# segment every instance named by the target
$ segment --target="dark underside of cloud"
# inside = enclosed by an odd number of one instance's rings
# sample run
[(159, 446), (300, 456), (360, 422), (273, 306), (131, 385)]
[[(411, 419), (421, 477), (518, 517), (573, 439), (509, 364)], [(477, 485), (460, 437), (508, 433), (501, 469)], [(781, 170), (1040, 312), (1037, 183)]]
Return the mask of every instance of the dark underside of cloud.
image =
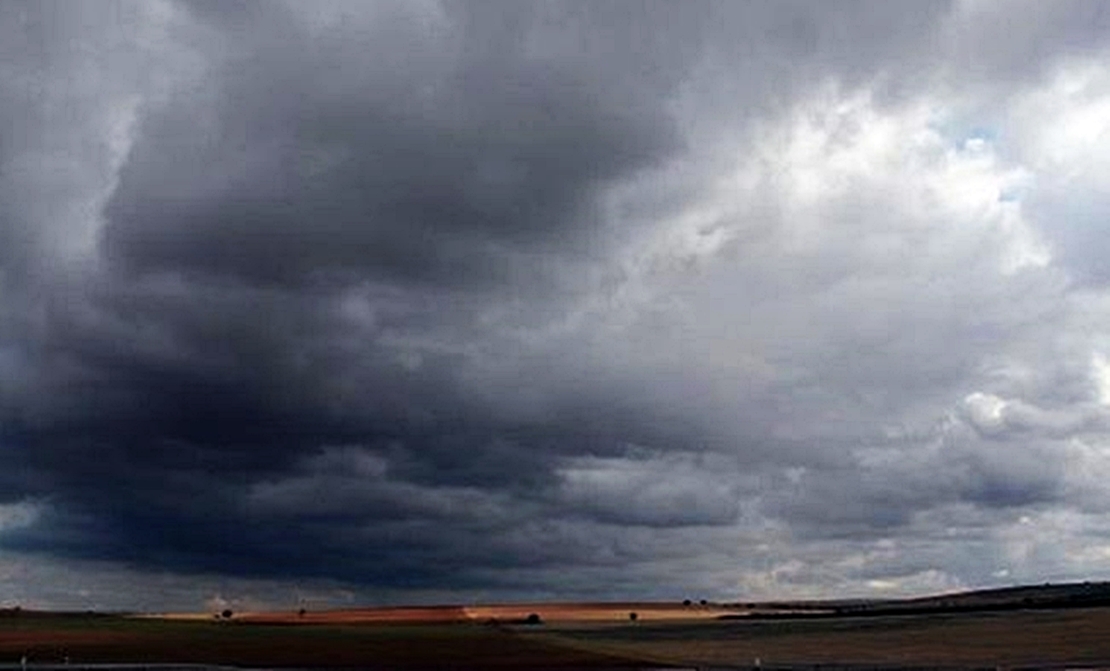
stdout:
[[(629, 411), (566, 398), (551, 416), (517, 421), (474, 399), (464, 383), (468, 342), (498, 337), (479, 317), (507, 295), (550, 297), (558, 273), (601, 243), (598, 196), (608, 186), (666, 161), (682, 146), (665, 105), (684, 66), (678, 53), (660, 48), (658, 30), (679, 7), (633, 8), (633, 16), (599, 7), (536, 8), (514, 4), (450, 8), (336, 7), (359, 15), (324, 26), (284, 8), (201, 3), (180, 7), (180, 29), (212, 52), (202, 76), (142, 110), (133, 142), (104, 212), (97, 248), (105, 266), (88, 285), (53, 288), (36, 315), (12, 316), (26, 330), (16, 341), (26, 386), (7, 397), (2, 427), (4, 498), (43, 501), (47, 510), (32, 527), (5, 535), (4, 547), (63, 556), (120, 560), (142, 567), (248, 575), (323, 576), (370, 584), (466, 586), (465, 569), (570, 562), (573, 549), (530, 548), (510, 535), (535, 514), (560, 514), (553, 469), (559, 455), (614, 453), (643, 428), (618, 426)], [(339, 449), (381, 460), (382, 475), (317, 472), (312, 465)], [(313, 498), (274, 488), (262, 505), (251, 498), (257, 486), (302, 478)], [(57, 20), (48, 6), (21, 8), (33, 25)], [(49, 24), (27, 42), (63, 40)], [(49, 75), (50, 63), (29, 70)]]

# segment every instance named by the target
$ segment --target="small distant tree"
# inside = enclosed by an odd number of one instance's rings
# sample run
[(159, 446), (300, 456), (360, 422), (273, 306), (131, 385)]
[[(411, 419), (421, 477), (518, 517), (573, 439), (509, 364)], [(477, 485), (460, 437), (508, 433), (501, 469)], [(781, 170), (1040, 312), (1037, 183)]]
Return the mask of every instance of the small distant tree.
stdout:
[(629, 615), (629, 620), (635, 622), (638, 618), (638, 614), (635, 612), (630, 612)]
[(684, 606), (688, 607), (692, 605), (692, 601), (689, 599), (684, 599), (683, 602), (683, 606)]
[(298, 616), (300, 617), (304, 617), (305, 616), (307, 611), (304, 607), (301, 607), (298, 612)]
[(231, 619), (233, 615), (233, 611), (230, 609), (226, 609), (222, 611), (221, 615), (223, 619)]
[(539, 614), (535, 613), (531, 613), (525, 618), (525, 623), (529, 625), (538, 625), (542, 623), (542, 620)]
[(701, 599), (699, 603), (704, 606), (708, 604), (708, 601), (705, 599)]

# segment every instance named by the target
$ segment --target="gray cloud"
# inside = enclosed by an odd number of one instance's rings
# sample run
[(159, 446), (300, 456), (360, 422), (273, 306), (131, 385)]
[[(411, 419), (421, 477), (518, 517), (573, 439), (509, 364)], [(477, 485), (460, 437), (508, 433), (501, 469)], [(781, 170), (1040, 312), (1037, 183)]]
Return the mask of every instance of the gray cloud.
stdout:
[[(106, 212), (105, 254), (139, 270), (173, 269), (224, 273), (255, 280), (287, 282), (336, 273), (443, 284), (521, 280), (512, 274), (513, 253), (542, 249), (555, 254), (590, 224), (592, 192), (661, 160), (678, 147), (673, 124), (662, 107), (674, 82), (657, 72), (654, 55), (622, 18), (600, 16), (575, 36), (587, 53), (549, 47), (562, 31), (546, 24), (565, 19), (525, 6), (502, 6), (503, 11), (426, 16), (423, 7), (377, 11), (358, 29), (344, 29), (344, 24), (304, 25), (280, 13), (244, 28), (238, 21), (222, 26), (234, 45), (199, 88), (184, 91), (147, 119)], [(591, 41), (618, 58), (600, 67), (583, 67)]]
[[(320, 4), (109, 3), (73, 13), (48, 3), (1, 9), (0, 122), (0, 546), (0, 584), (17, 598), (72, 604), (47, 585), (65, 566), (81, 567), (93, 595), (125, 579), (160, 586), (165, 602), (199, 608), (213, 598), (277, 603), (304, 584), (335, 599), (409, 599), (607, 596), (747, 595), (910, 592), (1010, 580), (1107, 575), (1103, 446), (1110, 389), (1100, 231), (1110, 88), (1099, 61), (1108, 43), (1097, 4), (866, 3), (332, 3)], [(51, 567), (26, 578), (30, 560)], [(41, 592), (11, 587), (30, 578)]]

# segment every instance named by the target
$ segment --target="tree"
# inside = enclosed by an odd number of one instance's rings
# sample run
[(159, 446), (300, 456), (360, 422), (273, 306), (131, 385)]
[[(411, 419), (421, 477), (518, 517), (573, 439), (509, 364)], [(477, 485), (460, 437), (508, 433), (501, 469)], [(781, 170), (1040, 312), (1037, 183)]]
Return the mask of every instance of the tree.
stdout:
[(231, 619), (233, 615), (233, 611), (230, 609), (226, 609), (222, 611), (221, 615), (223, 619)]
[(684, 606), (688, 607), (692, 605), (692, 601), (689, 599), (684, 599), (683, 602), (683, 606)]
[(635, 612), (630, 612), (629, 615), (629, 620), (635, 622), (638, 618), (638, 614)]
[(525, 618), (525, 623), (531, 625), (537, 625), (543, 623), (538, 613), (531, 613)]

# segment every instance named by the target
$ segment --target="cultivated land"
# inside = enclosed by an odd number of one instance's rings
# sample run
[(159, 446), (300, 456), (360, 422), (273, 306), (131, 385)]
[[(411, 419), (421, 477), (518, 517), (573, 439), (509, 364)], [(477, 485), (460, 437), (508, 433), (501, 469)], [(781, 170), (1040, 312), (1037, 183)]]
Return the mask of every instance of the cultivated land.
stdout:
[[(209, 614), (125, 615), (66, 614), (0, 611), (0, 663), (18, 662), (25, 654), (30, 663), (175, 663), (214, 664), (259, 667), (355, 667), (367, 669), (627, 669), (657, 666), (749, 668), (835, 666), (972, 668), (1110, 666), (1110, 584), (1083, 584), (1014, 588), (899, 601), (840, 601), (685, 605), (672, 603), (528, 604), (455, 607), (378, 608), (319, 612), (244, 613), (225, 620)], [(542, 624), (525, 624), (532, 613), (542, 618)]]

